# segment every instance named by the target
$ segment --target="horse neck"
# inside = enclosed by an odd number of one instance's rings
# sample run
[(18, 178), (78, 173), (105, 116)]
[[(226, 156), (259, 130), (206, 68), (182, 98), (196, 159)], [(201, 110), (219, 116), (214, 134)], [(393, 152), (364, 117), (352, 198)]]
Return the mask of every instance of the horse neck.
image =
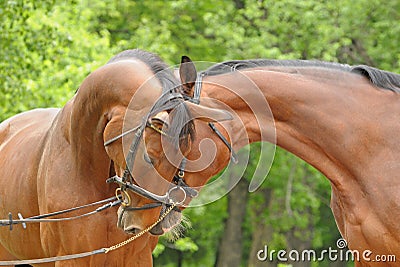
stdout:
[[(93, 170), (99, 170), (108, 171), (111, 159), (116, 162), (117, 158), (121, 167), (125, 164), (122, 152), (122, 148), (113, 150), (113, 154), (108, 155), (104, 147), (104, 138), (109, 138), (114, 137), (121, 133), (123, 129), (125, 113), (130, 104), (130, 110), (128, 122), (131, 123), (141, 122), (142, 113), (146, 111), (145, 107), (150, 106), (159, 97), (161, 90), (161, 86), (151, 70), (143, 63), (137, 60), (124, 60), (103, 66), (88, 76), (81, 85), (76, 95), (70, 104), (69, 121), (68, 129), (72, 155), (76, 155), (75, 159), (78, 171), (81, 173), (93, 173)], [(105, 136), (105, 130), (107, 125), (111, 125), (106, 133), (112, 136)], [(130, 102), (135, 95), (135, 101)]]
[[(233, 87), (237, 94), (221, 90), (221, 87), (210, 86), (207, 95), (225, 103), (233, 109), (243, 122), (248, 136), (248, 142), (263, 141), (275, 142), (279, 146), (298, 156), (314, 166), (327, 176), (334, 183), (340, 183), (342, 178), (350, 175), (354, 177), (360, 173), (361, 163), (366, 161), (361, 150), (366, 148), (360, 147), (360, 140), (366, 140), (370, 135), (371, 126), (376, 127), (376, 123), (385, 111), (390, 93), (385, 91), (373, 89), (367, 80), (358, 75), (337, 70), (310, 69), (304, 69), (302, 73), (290, 73), (290, 70), (271, 71), (266, 68), (243, 71), (240, 79), (235, 73), (209, 78), (213, 82), (222, 82), (226, 88)], [(239, 132), (240, 126), (235, 119), (232, 123), (234, 144), (238, 147), (243, 146), (247, 140), (243, 140), (243, 132)], [(268, 103), (273, 115), (267, 114), (259, 114), (256, 119), (252, 112), (260, 110), (260, 94)], [(276, 129), (276, 141), (273, 134), (273, 122)], [(243, 96), (252, 109), (244, 103)], [(370, 106), (378, 107), (371, 112)], [(355, 163), (355, 159), (359, 160), (360, 166)], [(252, 100), (251, 95), (256, 95)], [(365, 152), (365, 156), (371, 155)]]
[(99, 94), (98, 90), (83, 90), (77, 93), (70, 105), (69, 124), (68, 130), (70, 139), (71, 153), (75, 157), (71, 160), (75, 161), (75, 168), (79, 175), (92, 175), (101, 172), (108, 171), (110, 164), (110, 160), (105, 150), (103, 143), (103, 133), (108, 120), (108, 107), (107, 94)]

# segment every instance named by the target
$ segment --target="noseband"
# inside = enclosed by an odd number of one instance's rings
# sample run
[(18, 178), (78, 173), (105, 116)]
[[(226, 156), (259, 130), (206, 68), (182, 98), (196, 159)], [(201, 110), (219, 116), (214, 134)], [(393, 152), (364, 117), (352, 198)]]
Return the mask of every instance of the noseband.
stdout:
[[(186, 184), (184, 178), (187, 159), (184, 156), (172, 181), (175, 184), (163, 195), (159, 195), (151, 192), (141, 187), (134, 183), (134, 180), (128, 166), (133, 166), (134, 161), (139, 143), (146, 127), (148, 127), (162, 135), (167, 137), (171, 137), (161, 129), (157, 127), (148, 119), (149, 115), (147, 115), (144, 123), (121, 134), (105, 142), (103, 146), (107, 146), (128, 134), (135, 132), (135, 138), (131, 144), (126, 160), (126, 167), (121, 178), (117, 175), (116, 175), (107, 179), (107, 183), (115, 182), (120, 186), (116, 190), (116, 196), (121, 200), (121, 204), (124, 210), (143, 210), (155, 208), (164, 205), (168, 206), (175, 205), (174, 210), (179, 211), (181, 210), (177, 206), (182, 206), (188, 197), (193, 198), (197, 197), (198, 191)], [(196, 104), (200, 104), (200, 97), (203, 73), (199, 73), (196, 80), (193, 98), (174, 94), (169, 99), (175, 99), (177, 98), (190, 101)], [(131, 199), (127, 191), (128, 189), (141, 196), (156, 202), (150, 203), (139, 207), (131, 207)], [(231, 145), (211, 121), (208, 125), (212, 130), (223, 142), (228, 148), (231, 153), (231, 158), (234, 163), (237, 163), (237, 157)]]

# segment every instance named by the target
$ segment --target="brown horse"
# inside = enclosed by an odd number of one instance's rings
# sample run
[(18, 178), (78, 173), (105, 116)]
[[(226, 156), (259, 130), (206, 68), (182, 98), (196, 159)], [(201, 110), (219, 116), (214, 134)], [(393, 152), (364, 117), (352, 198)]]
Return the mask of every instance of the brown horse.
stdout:
[[(377, 262), (380, 255), (394, 255), (400, 259), (400, 196), (398, 176), (400, 169), (400, 144), (396, 135), (400, 130), (398, 115), (400, 111), (400, 75), (387, 72), (366, 66), (352, 67), (340, 64), (306, 61), (289, 61), (255, 60), (233, 61), (218, 64), (201, 73), (197, 74), (194, 66), (188, 58), (183, 58), (180, 73), (187, 96), (196, 98), (201, 89), (200, 104), (216, 108), (219, 101), (221, 109), (229, 108), (236, 118), (224, 124), (224, 134), (229, 135), (234, 148), (238, 149), (247, 143), (258, 141), (276, 142), (276, 144), (303, 159), (318, 169), (329, 179), (332, 189), (331, 206), (339, 229), (350, 250), (358, 250), (361, 255), (355, 266), (398, 266), (397, 262)], [(230, 153), (218, 139), (215, 139), (216, 156), (207, 168), (194, 172), (187, 172), (185, 176), (186, 182), (189, 186), (202, 186), (211, 176), (224, 168), (228, 162)], [(196, 122), (196, 137), (186, 158), (196, 160), (201, 154), (198, 148), (203, 137), (215, 138), (211, 130), (207, 131), (202, 122)], [(158, 145), (155, 141), (147, 146), (150, 156), (154, 159), (158, 159), (160, 151), (150, 147)], [(262, 110), (266, 99), (273, 115)], [(148, 129), (146, 138), (161, 138)], [(362, 257), (363, 251), (367, 251), (366, 257)], [(210, 99), (218, 100), (210, 104)]]
[[(177, 147), (190, 144), (193, 129), (179, 125), (179, 121), (185, 124), (190, 113), (203, 115), (205, 121), (230, 119), (230, 115), (225, 112), (184, 102), (181, 96), (179, 81), (157, 56), (140, 50), (129, 50), (118, 55), (86, 78), (73, 98), (61, 109), (39, 109), (23, 113), (9, 119), (0, 124), (0, 219), (7, 218), (10, 212), (15, 218), (18, 213), (25, 217), (57, 211), (104, 199), (114, 195), (115, 185), (105, 183), (106, 179), (116, 174), (122, 178), (127, 169), (131, 168), (129, 173), (138, 187), (160, 195), (164, 194), (176, 171), (169, 163), (159, 164), (154, 161), (158, 173), (152, 169), (139, 152), (133, 167), (125, 165), (125, 157), (130, 156), (129, 147), (134, 137), (132, 129), (138, 128), (142, 130), (160, 111), (173, 109), (170, 103), (174, 103), (176, 112), (170, 115), (170, 128), (168, 135), (178, 137), (165, 146), (176, 152)], [(143, 229), (156, 221), (165, 206), (159, 205), (145, 209), (130, 211), (120, 206), (117, 217), (115, 209), (104, 210), (101, 214), (64, 222), (28, 224), (26, 229), (15, 224), (11, 232), (8, 227), (0, 227), (0, 260), (33, 259), (74, 254), (111, 246), (127, 239), (127, 235)], [(146, 233), (130, 244), (109, 253), (74, 260), (43, 264), (37, 266), (152, 266), (152, 253), (159, 236), (179, 221), (180, 216), (178, 208), (160, 222), (151, 233)], [(131, 194), (130, 206), (135, 205), (139, 208), (153, 202), (139, 194)], [(150, 130), (158, 135), (156, 119)], [(180, 160), (185, 155), (179, 155), (175, 160)], [(143, 145), (138, 144), (138, 150), (143, 149)], [(76, 215), (89, 210), (72, 213)], [(184, 191), (174, 188), (178, 193)], [(117, 229), (117, 222), (122, 229)], [(179, 129), (179, 133), (172, 130)]]

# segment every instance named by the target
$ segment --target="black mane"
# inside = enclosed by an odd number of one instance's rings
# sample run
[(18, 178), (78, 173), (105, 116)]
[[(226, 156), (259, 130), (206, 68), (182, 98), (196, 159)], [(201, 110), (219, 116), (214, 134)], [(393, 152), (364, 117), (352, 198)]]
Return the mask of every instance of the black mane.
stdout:
[(127, 59), (133, 58), (138, 59), (148, 65), (152, 71), (156, 76), (162, 85), (162, 89), (164, 93), (171, 90), (175, 92), (179, 92), (180, 88), (180, 83), (174, 75), (169, 67), (158, 55), (145, 51), (138, 49), (134, 49), (130, 50), (126, 50), (118, 54), (110, 59), (107, 63), (108, 64), (122, 60)]
[(393, 92), (400, 93), (400, 75), (390, 72), (385, 71), (368, 66), (364, 65), (360, 65), (358, 66), (354, 66), (351, 70), (351, 72), (357, 73), (362, 75), (368, 78), (371, 82), (373, 84), (376, 86), (393, 91)]
[(400, 75), (393, 73), (377, 69), (369, 66), (361, 65), (352, 67), (348, 65), (343, 64), (319, 61), (299, 60), (279, 60), (257, 59), (251, 60), (235, 60), (219, 63), (207, 69), (204, 73), (206, 75), (215, 75), (222, 74), (238, 70), (260, 67), (274, 66), (279, 67), (317, 67), (326, 68), (355, 73), (362, 75), (368, 78), (375, 86), (393, 91), (394, 92), (400, 93)]
[(169, 66), (157, 55), (143, 50), (137, 49), (133, 49), (129, 50), (126, 50), (112, 57), (107, 63), (108, 64), (122, 60), (131, 58), (135, 58), (140, 60), (148, 65), (154, 73), (157, 73), (165, 70), (169, 68)]
[[(145, 122), (153, 116), (162, 111), (168, 111), (173, 110), (170, 114), (170, 119), (168, 131), (168, 135), (172, 137), (172, 142), (178, 147), (180, 142), (183, 145), (187, 145), (189, 138), (193, 140), (195, 132), (194, 123), (191, 115), (186, 105), (183, 100), (181, 83), (174, 75), (172, 70), (158, 55), (138, 49), (124, 51), (111, 58), (107, 63), (108, 64), (127, 59), (132, 58), (138, 59), (150, 67), (150, 68), (162, 85), (162, 94), (150, 111), (147, 118), (143, 118)], [(145, 126), (144, 122), (143, 130)]]

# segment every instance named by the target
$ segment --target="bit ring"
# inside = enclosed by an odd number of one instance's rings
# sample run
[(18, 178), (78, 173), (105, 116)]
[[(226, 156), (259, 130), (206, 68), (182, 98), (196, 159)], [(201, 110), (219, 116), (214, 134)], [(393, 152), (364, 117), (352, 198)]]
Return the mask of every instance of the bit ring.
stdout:
[(124, 190), (119, 187), (115, 190), (115, 194), (118, 200), (121, 201), (121, 205), (125, 207), (130, 206), (131, 204), (131, 199), (129, 194)]

